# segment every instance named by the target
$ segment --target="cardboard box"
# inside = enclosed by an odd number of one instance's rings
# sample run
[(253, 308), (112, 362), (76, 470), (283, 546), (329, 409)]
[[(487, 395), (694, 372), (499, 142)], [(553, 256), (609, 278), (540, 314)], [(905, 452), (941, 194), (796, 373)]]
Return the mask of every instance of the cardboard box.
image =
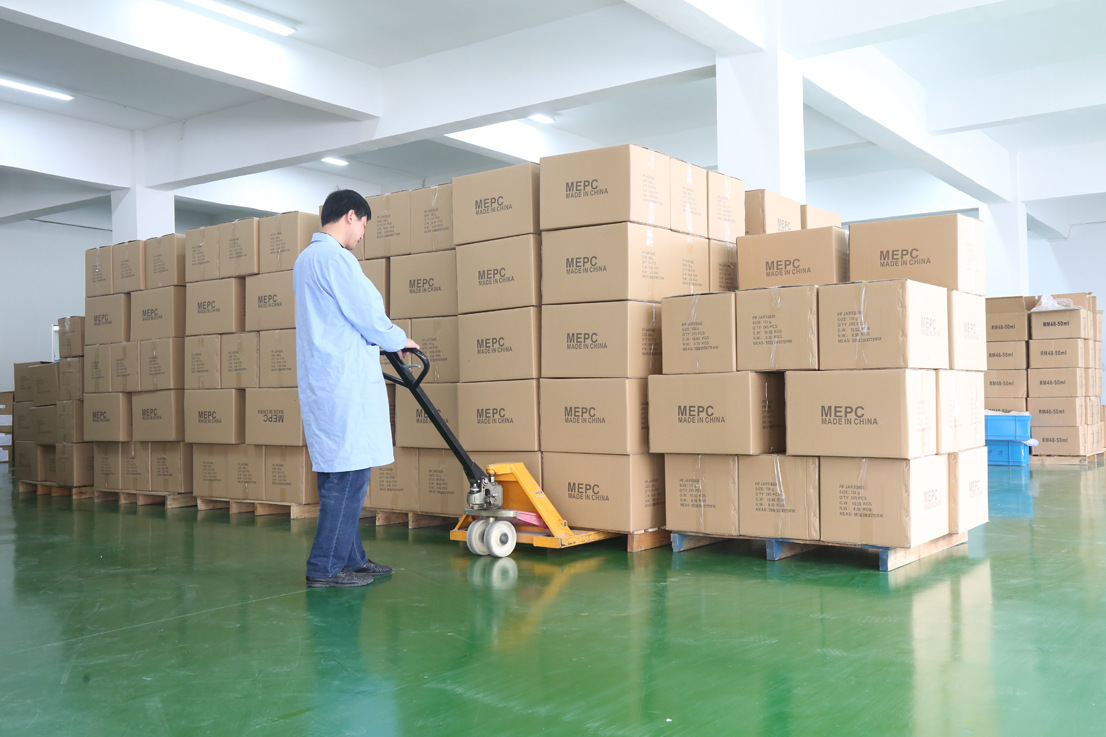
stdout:
[(173, 442), (154, 442), (149, 444), (150, 456), (150, 490), (167, 493), (193, 493), (193, 446), (187, 443)]
[(219, 389), (217, 390), (186, 390), (184, 399), (185, 419), (185, 441), (191, 443), (220, 444), (241, 444), (245, 442), (245, 390), (235, 389)]
[(84, 411), (83, 400), (59, 401), (57, 408), (57, 437), (59, 443), (84, 443)]
[(220, 275), (219, 241), (217, 226), (211, 226), (186, 230), (186, 255), (185, 274), (187, 283), (219, 279)]
[(86, 298), (85, 303), (86, 322), (85, 327), (85, 337), (86, 345), (116, 343), (130, 340), (130, 294), (116, 294), (115, 295)]
[(148, 491), (152, 485), (150, 471), (150, 454), (149, 443), (143, 442), (124, 443), (121, 447), (121, 471), (122, 489), (128, 491)]
[(55, 405), (59, 399), (59, 364), (55, 362), (49, 362), (28, 366), (25, 370), (32, 386), (31, 401), (36, 406)]
[(938, 454), (952, 453), (984, 446), (986, 442), (984, 422), (985, 410), (983, 371), (937, 371), (937, 392)]
[(306, 448), (292, 447), (268, 446), (264, 450), (264, 492), (266, 501), (299, 504), (318, 504), (317, 474), (312, 469), (311, 459)]
[(13, 434), (16, 441), (22, 440), (33, 441), (36, 430), (31, 415), (33, 408), (33, 403), (29, 402), (22, 402), (14, 403), (13, 408)]
[(670, 226), (673, 231), (709, 238), (708, 213), (708, 195), (707, 170), (674, 158), (670, 160), (670, 187), (669, 200), (671, 209)]
[(1027, 411), (1027, 398), (1023, 397), (1014, 398), (1000, 397), (985, 395), (984, 400), (984, 405), (986, 410), (1005, 412), (1023, 412)]
[(761, 454), (784, 451), (784, 383), (782, 374), (754, 372), (735, 372), (697, 375), (654, 375), (649, 377), (649, 407), (650, 451), (654, 453)]
[(294, 330), (264, 331), (259, 334), (260, 353), (259, 358), (260, 369), (259, 376), (259, 386), (263, 388), (297, 387), (296, 334)]
[(987, 370), (985, 374), (985, 397), (1024, 398), (1028, 396), (1028, 372), (1023, 370)]
[(298, 390), (291, 388), (261, 389), (246, 389), (246, 416), (245, 431), (246, 443), (252, 445), (297, 446), (306, 446)]
[(84, 358), (84, 374), (83, 385), (86, 393), (96, 393), (107, 392), (111, 390), (111, 349), (110, 344), (86, 346), (86, 354)]
[(738, 291), (735, 296), (736, 315), (737, 371), (760, 370), (768, 371), (791, 370), (811, 370), (819, 368), (819, 325), (818, 286), (793, 286)]
[(184, 339), (184, 389), (221, 389), (221, 335), (204, 335), (188, 337)]
[(145, 250), (145, 280), (147, 289), (152, 289), (170, 286), (183, 286), (186, 282), (186, 236), (174, 233), (147, 240)]
[(861, 371), (790, 371), (786, 373), (786, 408), (787, 452), (791, 455), (824, 456), (857, 456), (887, 458), (914, 458), (935, 453), (937, 448), (936, 374), (932, 371), (908, 369), (878, 369)]
[(59, 318), (57, 322), (58, 327), (59, 357), (63, 358), (80, 357), (84, 355), (85, 338), (84, 333), (84, 316), (79, 316)]
[(236, 388), (258, 388), (260, 373), (259, 358), (259, 350), (260, 338), (259, 333), (246, 333), (228, 334), (221, 337), (220, 344), (220, 377), (221, 387), (225, 389)]
[(456, 245), (538, 233), (545, 225), (539, 226), (539, 167), (530, 162), (454, 178), (452, 182), (453, 194), (453, 238)]
[(219, 259), (218, 276), (221, 280), (230, 277), (242, 277), (259, 273), (259, 218), (244, 218), (232, 222), (213, 226), (207, 230), (207, 238), (211, 237), (211, 230), (215, 231)]
[(820, 504), (819, 459), (815, 457), (768, 455), (738, 456), (738, 510), (739, 530), (741, 535), (796, 540), (819, 540), (821, 534), (819, 520)]
[(228, 456), (229, 446), (221, 445), (198, 444), (193, 446), (193, 488), (195, 496), (206, 497), (229, 498), (230, 492), (230, 480), (228, 466)]
[(541, 366), (541, 308), (528, 307), (459, 316), (457, 323), (460, 382), (497, 381), (539, 378)]
[(978, 295), (985, 295), (985, 259), (984, 226), (980, 220), (957, 214), (950, 214), (864, 223), (853, 223), (850, 227), (850, 278), (857, 281), (897, 278), (906, 278)]
[(184, 418), (184, 390), (171, 390), (135, 393), (132, 397), (132, 414), (133, 440), (138, 441), (177, 442), (185, 441)]
[(14, 384), (14, 402), (32, 402), (34, 398), (34, 382), (30, 370), (34, 367), (49, 363), (45, 362), (33, 361), (35, 362), (17, 363), (13, 364)]
[(389, 298), (392, 317), (407, 318), (457, 315), (457, 279), (456, 250), (451, 250), (396, 257), (390, 260), (390, 281)]
[(106, 296), (114, 293), (112, 275), (113, 271), (112, 260), (112, 245), (85, 250), (85, 297), (92, 297)]
[(56, 481), (60, 486), (71, 487), (83, 487), (92, 486), (94, 482), (94, 445), (90, 443), (74, 444), (70, 443), (56, 445)]
[[(405, 390), (396, 394), (395, 415), (395, 425), (396, 445), (405, 447), (420, 448), (445, 449), (447, 445), (411, 393)], [(459, 436), (458, 384), (425, 384), (422, 388), (447, 425)], [(474, 449), (466, 446), (469, 451)]]
[(738, 236), (745, 236), (745, 184), (742, 180), (714, 171), (707, 171), (708, 214), (708, 238), (728, 244), (733, 244)]
[(523, 235), (491, 241), (468, 244), (456, 250), (458, 282), (458, 310), (459, 314), (541, 305), (541, 238), (537, 235)]
[(987, 342), (987, 370), (1024, 370), (1028, 368), (1028, 362), (1027, 341), (1021, 340), (1019, 341), (1001, 341)]
[(113, 293), (128, 293), (146, 289), (145, 278), (145, 242), (136, 240), (118, 244), (112, 247), (112, 277)]
[(226, 458), (229, 493), (232, 498), (256, 501), (263, 501), (266, 495), (265, 488), (265, 448), (257, 445), (236, 445), (226, 447)]
[(373, 468), (370, 477), (370, 484), (365, 508), (384, 511), (418, 512), (419, 468), (419, 450), (415, 448), (395, 447), (394, 452), (394, 461), (390, 465)]
[[(424, 381), (431, 383), (458, 383), (461, 379), (458, 316), (412, 319), (408, 336), (417, 343), (430, 361), (430, 368)], [(388, 372), (393, 371), (389, 363)]]
[(114, 442), (99, 442), (94, 444), (94, 485), (97, 490), (118, 490), (123, 488), (122, 471), (122, 443)]
[(988, 342), (1005, 342), (1026, 341), (1029, 337), (1029, 315), (1026, 311), (1019, 312), (987, 312), (986, 316), (987, 324), (986, 337)]
[(180, 337), (143, 341), (139, 342), (140, 368), (140, 391), (156, 391), (185, 388), (185, 339)]
[(670, 228), (671, 214), (670, 160), (668, 156), (635, 145), (623, 145), (541, 158), (541, 231), (630, 221), (663, 228)]
[(1032, 369), (1049, 368), (1085, 368), (1093, 358), (1085, 346), (1093, 342), (1074, 338), (1067, 339), (1037, 340), (1028, 340), (1028, 368)]
[(737, 339), (735, 329), (736, 314), (734, 292), (724, 292), (670, 297), (663, 299), (661, 307), (662, 364), (664, 374), (687, 374), (733, 372), (737, 370)]
[(420, 513), (460, 517), (464, 511), (468, 489), (467, 479), (460, 464), (449, 450), (431, 449), (418, 449), (418, 460), (417, 506)]
[(43, 447), (43, 453), (45, 460), (45, 466), (46, 472), (44, 481), (50, 483), (57, 483), (57, 454), (55, 445), (51, 445)]
[(84, 415), (83, 420), (84, 438), (86, 442), (128, 442), (132, 440), (132, 420), (131, 395), (127, 393), (86, 394), (83, 405)]
[(665, 489), (665, 529), (683, 532), (727, 536), (739, 535), (738, 486), (738, 455), (701, 455), (665, 454), (664, 459)]
[(985, 371), (988, 367), (988, 348), (986, 340), (986, 327), (985, 298), (949, 289), (948, 294), (949, 335), (949, 368), (958, 370)]
[(708, 242), (709, 254), (709, 273), (708, 292), (733, 291), (737, 290), (737, 254), (736, 243), (711, 240)]
[(915, 368), (947, 369), (949, 364), (949, 339), (948, 295), (946, 289), (908, 280), (888, 280), (823, 286), (819, 290), (819, 367), (824, 370), (844, 369)]
[(135, 341), (179, 337), (183, 337), (185, 333), (185, 286), (171, 286), (132, 293), (130, 309), (131, 339)]
[(458, 407), (457, 434), (466, 450), (539, 451), (538, 380), (521, 380), (458, 384)]
[(542, 308), (541, 352), (543, 378), (635, 378), (657, 373), (662, 369), (661, 308), (655, 302), (614, 302), (552, 305)]
[(646, 379), (542, 379), (540, 385), (540, 446), (543, 451), (622, 454), (646, 453), (649, 449), (648, 408), (648, 388)]
[(297, 212), (286, 212), (281, 214), (263, 218), (258, 222), (259, 252), (259, 270), (261, 274), (291, 270), (298, 256), (310, 243), (314, 233), (321, 229), (320, 214)]
[(949, 533), (949, 464), (947, 455), (932, 455), (911, 460), (900, 460), (869, 458), (822, 458), (820, 463), (821, 533), (822, 541), (904, 548), (914, 547)]
[(292, 329), (296, 327), (295, 297), (293, 290), (292, 270), (247, 277), (245, 281), (245, 330), (250, 331)]
[(655, 454), (621, 455), (542, 453), (543, 490), (570, 526), (575, 529), (595, 529), (627, 533), (657, 528), (665, 525), (665, 486), (664, 457)]
[(454, 248), (452, 184), (445, 184), (418, 189), (410, 191), (410, 253), (420, 253), (441, 250), (448, 250)]
[(58, 422), (56, 405), (31, 407), (30, 418), (34, 428), (33, 440), (40, 445), (52, 445), (58, 443)]
[(1085, 370), (1077, 368), (1028, 369), (1027, 397), (1060, 397), (1083, 396), (1088, 394), (1088, 383)]
[(411, 194), (408, 190), (366, 197), (371, 213), (362, 242), (354, 251), (355, 256), (360, 260), (411, 254)]
[(113, 343), (110, 348), (111, 362), (111, 392), (136, 392), (141, 390), (141, 347), (139, 342)]
[(766, 189), (745, 191), (745, 235), (758, 235), (801, 230), (802, 217), (800, 203)]
[(800, 209), (802, 229), (813, 229), (823, 227), (842, 227), (842, 219), (840, 214), (812, 206), (808, 204), (803, 204)]
[(986, 446), (949, 454), (949, 532), (953, 534), (967, 531), (986, 523), (989, 518), (988, 483), (988, 455)]
[(710, 249), (708, 240), (698, 236), (677, 233), (673, 233), (676, 249), (674, 260), (669, 268), (675, 269), (671, 272), (678, 275), (678, 284), (676, 294), (690, 294), (705, 293), (709, 291), (710, 275)]
[(245, 278), (228, 278), (187, 284), (186, 335), (206, 335), (243, 332), (245, 323)]
[(784, 286), (833, 284), (849, 281), (848, 254), (849, 244), (847, 231), (831, 227), (743, 237), (736, 239), (738, 289)]
[(1095, 335), (1092, 313), (1080, 308), (1069, 310), (1057, 310), (1033, 312), (1029, 313), (1030, 323), (1030, 337), (1035, 340), (1075, 338), (1094, 339)]
[(471, 453), (470, 456), (477, 464), (486, 469), (491, 465), (498, 464), (518, 463), (523, 465), (540, 487), (542, 486), (542, 466), (541, 453), (536, 451), (531, 452), (513, 451), (481, 451)]
[(1031, 430), (1031, 436), (1038, 441), (1038, 445), (1031, 447), (1030, 452), (1032, 456), (1081, 456), (1096, 452), (1102, 449), (1097, 439), (1092, 439), (1091, 426), (1087, 425), (1075, 426), (1040, 426), (1032, 425)]
[(380, 294), (383, 300), (386, 314), (390, 314), (390, 277), (389, 258), (376, 259), (359, 261), (363, 272)]
[(1025, 410), (1033, 415), (1031, 425), (1044, 427), (1085, 425), (1097, 420), (1096, 414), (1089, 413), (1085, 397), (1031, 397), (1025, 400)]
[(44, 481), (46, 476), (45, 448), (32, 442), (18, 441), (13, 443), (12, 462), (16, 480), (23, 481)]

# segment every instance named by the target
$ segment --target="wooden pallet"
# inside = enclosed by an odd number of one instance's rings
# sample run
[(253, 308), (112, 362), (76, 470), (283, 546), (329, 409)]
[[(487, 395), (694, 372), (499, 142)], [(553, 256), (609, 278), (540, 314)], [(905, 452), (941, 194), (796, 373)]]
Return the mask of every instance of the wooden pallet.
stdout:
[[(197, 505), (200, 511), (228, 509), (230, 514), (251, 514), (255, 516), (285, 516), (291, 519), (306, 519), (317, 518), (319, 514), (319, 504), (300, 504), (281, 502), (265, 502), (225, 498), (197, 497)], [(362, 510), (361, 519), (370, 517), (375, 513), (368, 510)]]
[(829, 547), (847, 548), (873, 551), (878, 554), (879, 570), (885, 572), (890, 571), (947, 549), (966, 543), (968, 539), (968, 532), (950, 534), (910, 548), (899, 548), (854, 544), (777, 539), (742, 536), (725, 537), (721, 536), (708, 536), (692, 533), (672, 532), (672, 548), (674, 552), (680, 552), (728, 540), (740, 540), (765, 542), (767, 559), (773, 561), (791, 557), (816, 548)]
[(458, 519), (458, 515), (438, 515), (409, 512), (400, 512), (376, 510), (375, 514), (377, 526), (395, 525), (400, 524), (406, 525), (410, 529), (418, 529), (432, 527), (452, 527), (456, 525)]
[(1094, 453), (1080, 456), (1060, 456), (1036, 455), (1030, 454), (1030, 463), (1034, 465), (1102, 465), (1106, 459), (1106, 451), (1101, 450)]
[(93, 494), (96, 502), (116, 502), (121, 505), (151, 506), (156, 505), (171, 509), (197, 506), (196, 497), (190, 493), (180, 493), (172, 492), (108, 490), (96, 489)]
[(17, 481), (17, 493), (35, 494), (42, 496), (52, 496), (71, 497), (75, 499), (93, 498), (93, 490), (92, 486), (80, 487), (63, 486), (49, 482), (37, 482)]

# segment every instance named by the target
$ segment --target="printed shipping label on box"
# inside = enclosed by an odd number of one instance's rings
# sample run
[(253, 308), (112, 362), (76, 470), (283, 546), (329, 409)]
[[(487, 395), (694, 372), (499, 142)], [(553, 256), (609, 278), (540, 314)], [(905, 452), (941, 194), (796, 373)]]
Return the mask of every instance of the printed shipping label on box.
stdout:
[(396, 257), (390, 260), (390, 284), (389, 295), (392, 318), (404, 318), (448, 316), (457, 314), (457, 281), (456, 250), (452, 250)]
[[(410, 392), (405, 391), (396, 393), (396, 445), (405, 447), (443, 449), (448, 447), (429, 418)], [(458, 435), (458, 384), (424, 384), (422, 388), (433, 405), (438, 411), (442, 420)]]
[(184, 362), (185, 378), (184, 389), (216, 389), (221, 388), (221, 336), (217, 335), (190, 336), (184, 340), (184, 349), (185, 355)]
[(141, 390), (141, 344), (137, 342), (130, 342), (126, 343), (115, 343), (110, 346), (111, 364), (111, 392), (136, 392)]
[(84, 333), (84, 316), (72, 316), (58, 319), (59, 356), (63, 358), (80, 357), (84, 355), (85, 338)]
[(192, 477), (193, 471), (193, 448), (191, 444), (175, 442), (154, 442), (150, 444), (151, 490), (169, 493), (191, 493), (193, 489)]
[(708, 242), (709, 254), (709, 277), (708, 292), (733, 291), (737, 289), (737, 252), (735, 243), (711, 240)]
[(949, 368), (958, 370), (985, 371), (988, 367), (988, 348), (986, 340), (986, 327), (985, 298), (954, 290), (948, 290), (949, 337)]
[(1041, 368), (1065, 368), (1088, 367), (1090, 357), (1084, 345), (1092, 342), (1074, 338), (1067, 339), (1041, 340), (1028, 340), (1028, 368), (1032, 369)]
[(187, 283), (217, 279), (220, 277), (220, 265), (218, 232), (215, 226), (190, 229), (186, 231), (185, 252), (186, 256), (185, 273)]
[(148, 490), (150, 484), (150, 465), (149, 444), (142, 442), (124, 443), (121, 449), (121, 471), (122, 489), (129, 491), (135, 491)]
[(194, 492), (196, 496), (228, 498), (230, 493), (230, 482), (228, 474), (228, 445), (198, 444), (193, 446), (193, 482)]
[(989, 518), (988, 483), (988, 455), (986, 446), (949, 454), (949, 533), (964, 532), (986, 523)]
[(264, 493), (266, 501), (300, 504), (318, 504), (317, 474), (312, 470), (311, 459), (306, 448), (267, 446), (264, 450)]
[(744, 237), (737, 239), (737, 281), (739, 289), (781, 286), (834, 284), (849, 281), (848, 256), (848, 232), (833, 227)]
[(227, 473), (231, 498), (261, 501), (265, 500), (265, 447), (252, 445), (227, 446)]
[(745, 185), (743, 181), (714, 171), (708, 171), (707, 176), (708, 212), (708, 237), (712, 240), (733, 244), (737, 237), (745, 236)]
[[(430, 368), (424, 381), (428, 383), (456, 383), (461, 380), (458, 317), (420, 318), (411, 320), (409, 337), (420, 345), (420, 350), (430, 359)], [(389, 373), (394, 372), (389, 363), (386, 369)]]
[(83, 400), (72, 400), (70, 401), (60, 401), (57, 406), (57, 435), (59, 443), (85, 443), (83, 425), (84, 415)]
[(1028, 368), (1027, 340), (1005, 341), (987, 342), (987, 370), (1024, 370)]
[(540, 351), (541, 341), (541, 308), (528, 307), (509, 310), (463, 315), (457, 321), (459, 372), (461, 382), (496, 381), (539, 378), (541, 365)]
[(629, 221), (665, 228), (670, 228), (670, 160), (668, 156), (633, 145), (632, 144), (541, 158), (541, 227), (543, 231)]
[(663, 456), (654, 454), (622, 455), (542, 453), (543, 490), (571, 527), (619, 532), (633, 532), (665, 526), (665, 477)]
[(122, 488), (122, 444), (113, 442), (94, 443), (94, 484), (97, 489), (108, 490)]
[(687, 374), (733, 372), (737, 370), (737, 340), (734, 328), (736, 316), (734, 294), (730, 292), (669, 297), (662, 300), (662, 352), (663, 374)]
[(1083, 396), (1088, 394), (1088, 385), (1086, 372), (1078, 368), (1028, 369), (1027, 397), (1060, 397)]
[(77, 487), (91, 486), (94, 482), (94, 445), (90, 443), (84, 443), (78, 444), (66, 443), (57, 445), (56, 462), (56, 481), (60, 486)]
[(238, 333), (221, 336), (220, 347), (220, 379), (222, 388), (257, 388), (259, 384), (259, 333)]
[(190, 443), (241, 444), (245, 441), (245, 390), (235, 389), (221, 389), (217, 390), (186, 390), (184, 402), (185, 412), (185, 440)]
[(411, 254), (411, 194), (408, 190), (367, 197), (371, 213), (371, 217), (366, 228), (362, 244), (357, 247), (363, 252), (354, 254), (359, 259), (370, 259)]
[(454, 248), (452, 184), (444, 184), (410, 191), (411, 213), (410, 253), (419, 253)]
[(188, 284), (186, 288), (186, 336), (243, 332), (245, 317), (245, 278), (228, 278)]
[(658, 304), (645, 302), (607, 302), (555, 305), (542, 307), (541, 352), (542, 378), (636, 378), (660, 372), (662, 364), (661, 325), (661, 310)]
[(184, 440), (184, 390), (169, 390), (167, 391), (141, 392), (132, 395), (132, 415), (133, 439), (139, 441), (179, 442)]
[(257, 274), (259, 270), (259, 218), (244, 218), (233, 222), (217, 225), (207, 229), (207, 237), (211, 238), (214, 229), (219, 257), (219, 278), (238, 277)]
[(264, 331), (259, 334), (260, 351), (259, 360), (260, 367), (259, 386), (263, 388), (297, 387), (296, 337), (296, 330), (283, 330), (279, 331)]
[(247, 277), (245, 281), (245, 330), (250, 331), (289, 329), (296, 328), (295, 300), (292, 282), (292, 271), (284, 271), (274, 273)]
[(1030, 313), (1030, 337), (1035, 340), (1040, 339), (1055, 339), (1074, 338), (1091, 339), (1095, 337), (1092, 313), (1082, 308), (1069, 310), (1036, 311)]
[(99, 393), (111, 391), (111, 351), (109, 343), (101, 345), (87, 346), (84, 361), (84, 388), (87, 393)]
[(954, 371), (937, 371), (937, 389), (938, 453), (951, 453), (984, 446), (986, 441), (984, 422), (985, 403), (984, 396), (984, 373), (975, 371)]
[(299, 212), (288, 212), (260, 219), (258, 226), (259, 242), (259, 269), (261, 274), (291, 270), (299, 254), (310, 244), (313, 234), (321, 228), (320, 218), (318, 214)]
[(154, 391), (185, 388), (185, 338), (167, 338), (167, 339), (143, 341), (139, 343), (140, 363), (140, 391)]
[(1087, 412), (1087, 404), (1084, 397), (1031, 397), (1026, 400), (1025, 409), (1033, 415), (1031, 422), (1033, 426), (1073, 426), (1089, 424), (1092, 420), (1092, 414)]
[(59, 364), (54, 362), (29, 365), (25, 370), (32, 386), (31, 399), (32, 403), (36, 406), (55, 405), (59, 398)]
[(468, 483), (461, 466), (450, 450), (418, 449), (418, 476), (417, 501), (418, 511), (422, 513), (453, 516), (460, 516), (465, 508)]
[(85, 250), (85, 297), (107, 296), (114, 293), (112, 278), (112, 246), (106, 246)]
[(1091, 426), (1086, 425), (1080, 426), (1031, 426), (1031, 437), (1038, 441), (1038, 445), (1031, 448), (1030, 453), (1035, 456), (1082, 456), (1101, 450), (1101, 445), (1096, 441), (1092, 441), (1091, 432)]
[(819, 459), (814, 457), (770, 455), (740, 456), (738, 460), (738, 488), (739, 530), (741, 535), (799, 540), (820, 540), (819, 509)]
[(173, 233), (146, 241), (145, 273), (146, 289), (152, 289), (170, 286), (183, 286), (186, 282), (186, 236)]
[(87, 298), (85, 302), (85, 342), (89, 345), (124, 342), (130, 339), (130, 294), (116, 294), (115, 295)]
[(185, 306), (186, 288), (179, 286), (172, 286), (136, 292), (131, 295), (130, 315), (131, 341), (179, 337), (183, 337), (185, 333)]
[(280, 389), (246, 389), (246, 443), (256, 445), (305, 446), (305, 442), (298, 390), (293, 388)]
[(531, 162), (490, 171), (453, 178), (453, 232), (455, 245), (539, 233), (539, 167)]
[(84, 414), (83, 423), (85, 440), (89, 442), (129, 442), (132, 438), (132, 420), (131, 395), (126, 393), (104, 393), (85, 395), (83, 410)]
[(738, 455), (701, 455), (665, 454), (664, 459), (665, 485), (665, 527), (670, 530), (693, 533), (734, 536), (739, 534), (738, 484)]
[(986, 337), (988, 342), (995, 342), (1026, 341), (1029, 337), (1029, 313), (1023, 312), (994, 313), (988, 312), (986, 316), (987, 324)]
[(649, 440), (648, 425), (648, 388), (646, 379), (542, 379), (540, 386), (540, 442), (542, 451), (625, 454), (648, 453)]
[(671, 210), (670, 221), (672, 230), (707, 238), (709, 234), (708, 226), (707, 181), (707, 170), (677, 159), (670, 159), (670, 190), (669, 199)]
[(366, 508), (383, 511), (418, 512), (419, 449), (413, 448), (395, 447), (394, 452), (394, 462), (388, 465), (374, 468), (371, 473), (369, 490), (365, 504)]
[(458, 437), (467, 450), (537, 451), (541, 449), (539, 443), (538, 398), (538, 380), (521, 380), (458, 384)]
[(499, 240), (469, 244), (457, 248), (458, 300), (458, 311), (460, 314), (541, 305), (541, 238), (537, 235), (524, 235)]
[(145, 278), (145, 241), (130, 241), (112, 246), (112, 284), (114, 293), (128, 293), (140, 290), (146, 289)]
[(737, 369), (741, 371), (750, 370), (776, 371), (783, 370), (811, 370), (819, 368), (818, 286), (796, 286), (738, 291), (735, 296), (737, 352)]
[(985, 374), (985, 397), (1024, 398), (1028, 396), (1028, 372), (1024, 370), (987, 370)]
[(758, 235), (801, 230), (801, 204), (774, 192), (763, 190), (745, 191), (745, 210), (746, 218), (745, 235)]

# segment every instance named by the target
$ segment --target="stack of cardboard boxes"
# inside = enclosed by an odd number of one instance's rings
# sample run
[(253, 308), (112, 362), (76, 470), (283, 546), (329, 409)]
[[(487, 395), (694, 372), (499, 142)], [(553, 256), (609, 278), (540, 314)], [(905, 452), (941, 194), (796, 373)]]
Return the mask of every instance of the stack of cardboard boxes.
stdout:
[[(0, 463), (11, 464), (12, 458), (14, 437), (13, 433), (14, 427), (13, 423), (14, 417), (14, 392), (2, 392), (0, 396)], [(9, 467), (14, 471), (14, 466)]]

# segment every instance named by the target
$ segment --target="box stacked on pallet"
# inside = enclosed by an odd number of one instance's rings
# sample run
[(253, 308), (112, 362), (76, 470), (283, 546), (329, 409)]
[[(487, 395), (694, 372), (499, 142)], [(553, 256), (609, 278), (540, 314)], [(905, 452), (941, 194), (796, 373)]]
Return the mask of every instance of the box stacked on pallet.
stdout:
[(987, 367), (985, 404), (987, 410), (1009, 412), (1023, 412), (1027, 411), (1028, 373), (1029, 310), (1038, 302), (1035, 297), (1011, 297), (988, 298), (986, 302), (988, 363)]
[[(0, 463), (11, 464), (13, 460), (14, 402), (14, 392), (0, 392)], [(13, 471), (15, 466), (9, 466)]]
[(33, 367), (43, 365), (40, 361), (13, 364), (14, 382), (14, 390), (12, 394), (11, 420), (12, 432), (12, 468), (18, 481), (46, 481), (46, 460), (44, 447), (36, 442), (37, 435), (36, 416), (34, 412), (34, 382), (29, 370)]
[(84, 316), (58, 318), (59, 357), (58, 367), (59, 383), (59, 394), (57, 408), (57, 435), (55, 481), (59, 486), (75, 488), (92, 486), (94, 479), (94, 445), (84, 439), (84, 414), (83, 410), (84, 388)]

